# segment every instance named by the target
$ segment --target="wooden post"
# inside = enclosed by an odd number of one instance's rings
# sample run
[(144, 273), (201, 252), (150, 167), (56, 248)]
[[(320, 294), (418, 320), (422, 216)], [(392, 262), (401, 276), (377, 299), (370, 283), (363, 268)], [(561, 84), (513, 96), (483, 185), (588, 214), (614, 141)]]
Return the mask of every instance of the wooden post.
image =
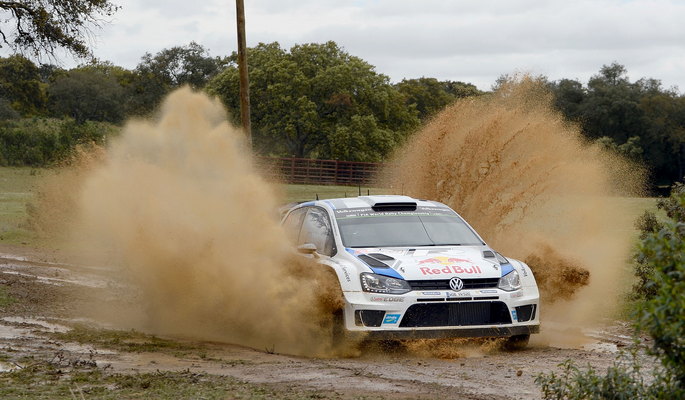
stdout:
[(252, 141), (250, 115), (249, 84), (247, 61), (245, 26), (244, 4), (244, 0), (236, 0), (237, 26), (238, 50), (238, 63), (240, 79), (240, 100), (241, 118), (242, 126), (245, 132), (250, 147), (252, 147)]

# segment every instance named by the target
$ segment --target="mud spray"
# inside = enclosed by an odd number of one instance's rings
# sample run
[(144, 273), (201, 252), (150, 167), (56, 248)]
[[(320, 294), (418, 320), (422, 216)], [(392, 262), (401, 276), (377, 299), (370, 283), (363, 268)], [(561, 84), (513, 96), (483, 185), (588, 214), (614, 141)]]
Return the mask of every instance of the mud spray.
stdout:
[(446, 203), (467, 219), (492, 247), (505, 255), (527, 262), (534, 272), (541, 291), (543, 334), (557, 323), (570, 327), (586, 327), (614, 311), (625, 280), (626, 266), (633, 237), (632, 220), (617, 196), (638, 194), (641, 190), (643, 173), (640, 168), (583, 141), (579, 127), (568, 123), (552, 106), (552, 97), (542, 86), (525, 76), (507, 84), (491, 95), (460, 100), (439, 114), (400, 151), (383, 175), (384, 186), (414, 197), (432, 199)]
[[(223, 341), (282, 352), (310, 355), (333, 355), (330, 340), (330, 316), (341, 304), (337, 282), (321, 268), (292, 253), (274, 212), (281, 201), (255, 168), (241, 132), (227, 124), (222, 105), (185, 88), (169, 96), (155, 121), (130, 121), (119, 138), (103, 151), (84, 153), (71, 169), (59, 175), (39, 202), (35, 217), (46, 226), (68, 227), (78, 253), (96, 255), (88, 261), (114, 267), (140, 289), (133, 310), (116, 310), (111, 320), (152, 333), (181, 335), (196, 339)], [(632, 222), (615, 196), (639, 192), (641, 177), (640, 169), (584, 143), (578, 129), (552, 110), (550, 95), (526, 77), (489, 96), (461, 100), (437, 116), (400, 151), (384, 173), (381, 185), (399, 193), (442, 201), (461, 213), (493, 247), (506, 255), (526, 261), (534, 270), (541, 290), (543, 329), (562, 322), (567, 326), (587, 326), (613, 310), (619, 294), (621, 277), (632, 239)], [(441, 343), (418, 341), (407, 346), (414, 355), (452, 358), (492, 351), (492, 344), (464, 346), (461, 340)], [(558, 336), (555, 330), (542, 332)]]
[(314, 263), (294, 254), (278, 221), (277, 209), (279, 202), (271, 186), (264, 182), (254, 167), (242, 133), (228, 124), (223, 107), (218, 102), (186, 89), (181, 89), (168, 96), (156, 121), (135, 121), (128, 123), (121, 135), (105, 149), (98, 162), (89, 162), (76, 173), (64, 174), (70, 179), (75, 178), (73, 204), (74, 223), (70, 224), (71, 240), (82, 253), (96, 254), (99, 263), (118, 268), (140, 289), (137, 310), (137, 327), (151, 333), (180, 335), (195, 339), (222, 341), (293, 354), (320, 355), (330, 354), (330, 316), (341, 304), (337, 280)]

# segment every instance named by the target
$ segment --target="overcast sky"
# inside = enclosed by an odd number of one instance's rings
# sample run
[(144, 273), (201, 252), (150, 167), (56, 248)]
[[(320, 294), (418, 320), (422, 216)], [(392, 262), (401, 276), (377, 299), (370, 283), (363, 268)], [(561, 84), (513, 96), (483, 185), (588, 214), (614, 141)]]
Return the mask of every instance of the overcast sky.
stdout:
[[(295, 44), (333, 40), (350, 53), (367, 61), (396, 82), (404, 78), (432, 77), (474, 83), (481, 89), (489, 89), (498, 76), (506, 73), (527, 72), (546, 75), (553, 80), (564, 78), (578, 79), (584, 82), (604, 65), (615, 61), (626, 66), (631, 80), (647, 77), (660, 79), (665, 87), (677, 86), (685, 93), (685, 0), (341, 0), (245, 0), (248, 47), (263, 42), (279, 41), (286, 49)], [(155, 53), (163, 49), (195, 41), (210, 49), (211, 55), (226, 55), (236, 50), (235, 0), (111, 0), (123, 7), (103, 29), (95, 32), (94, 44), (96, 57), (127, 68), (135, 68), (144, 52)]]

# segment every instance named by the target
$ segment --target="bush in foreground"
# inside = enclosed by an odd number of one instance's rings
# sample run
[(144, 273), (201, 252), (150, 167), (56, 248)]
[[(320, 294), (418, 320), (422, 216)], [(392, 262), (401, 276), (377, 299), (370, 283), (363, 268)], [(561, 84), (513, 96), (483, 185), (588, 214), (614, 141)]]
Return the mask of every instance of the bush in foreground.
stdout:
[(643, 230), (638, 256), (643, 267), (645, 287), (651, 293), (637, 309), (636, 328), (640, 331), (648, 333), (653, 339), (653, 346), (646, 351), (656, 358), (657, 368), (651, 368), (648, 374), (643, 373), (642, 361), (637, 357), (639, 345), (634, 346), (630, 357), (622, 356), (602, 376), (592, 367), (582, 371), (571, 360), (562, 364), (562, 370), (559, 374), (551, 373), (538, 375), (536, 382), (541, 388), (545, 399), (666, 399), (685, 398), (685, 212), (685, 191), (681, 185), (675, 187), (670, 198), (661, 202), (659, 207), (667, 211), (667, 219), (651, 232)]

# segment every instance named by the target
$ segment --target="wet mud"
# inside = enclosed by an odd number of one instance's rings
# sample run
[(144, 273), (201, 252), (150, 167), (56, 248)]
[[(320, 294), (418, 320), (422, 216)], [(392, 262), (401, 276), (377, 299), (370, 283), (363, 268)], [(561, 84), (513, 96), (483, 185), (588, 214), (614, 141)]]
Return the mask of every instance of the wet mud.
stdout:
[[(35, 362), (57, 362), (65, 373), (73, 369), (96, 368), (104, 374), (167, 371), (186, 371), (231, 377), (254, 383), (268, 383), (276, 387), (313, 389), (326, 398), (429, 399), (535, 399), (541, 396), (534, 382), (536, 374), (555, 370), (561, 362), (570, 358), (583, 365), (588, 364), (600, 369), (608, 367), (617, 351), (631, 342), (630, 329), (625, 325), (613, 323), (599, 330), (565, 332), (563, 327), (553, 327), (559, 336), (565, 334), (584, 339), (573, 346), (561, 343), (534, 341), (527, 350), (512, 353), (499, 351), (482, 343), (465, 341), (455, 348), (454, 343), (440, 351), (438, 347), (418, 343), (413, 349), (402, 346), (365, 346), (363, 351), (351, 358), (327, 358), (297, 357), (266, 349), (256, 349), (224, 343), (208, 342), (181, 336), (163, 335), (158, 337), (178, 344), (173, 350), (129, 351), (98, 342), (78, 341), (68, 335), (64, 339), (60, 334), (86, 326), (94, 332), (111, 332), (117, 326), (104, 323), (94, 315), (86, 316), (81, 306), (96, 299), (108, 299), (115, 304), (122, 288), (113, 285), (116, 280), (106, 269), (93, 269), (81, 265), (53, 263), (49, 266), (29, 256), (20, 261), (0, 254), (0, 280), (14, 298), (21, 299), (47, 299), (43, 302), (21, 301), (0, 309), (0, 373), (26, 367)], [(44, 278), (53, 277), (51, 270), (56, 268), (64, 281), (55, 284)], [(122, 336), (133, 335), (131, 341), (138, 344), (140, 337), (130, 331), (120, 331)]]

